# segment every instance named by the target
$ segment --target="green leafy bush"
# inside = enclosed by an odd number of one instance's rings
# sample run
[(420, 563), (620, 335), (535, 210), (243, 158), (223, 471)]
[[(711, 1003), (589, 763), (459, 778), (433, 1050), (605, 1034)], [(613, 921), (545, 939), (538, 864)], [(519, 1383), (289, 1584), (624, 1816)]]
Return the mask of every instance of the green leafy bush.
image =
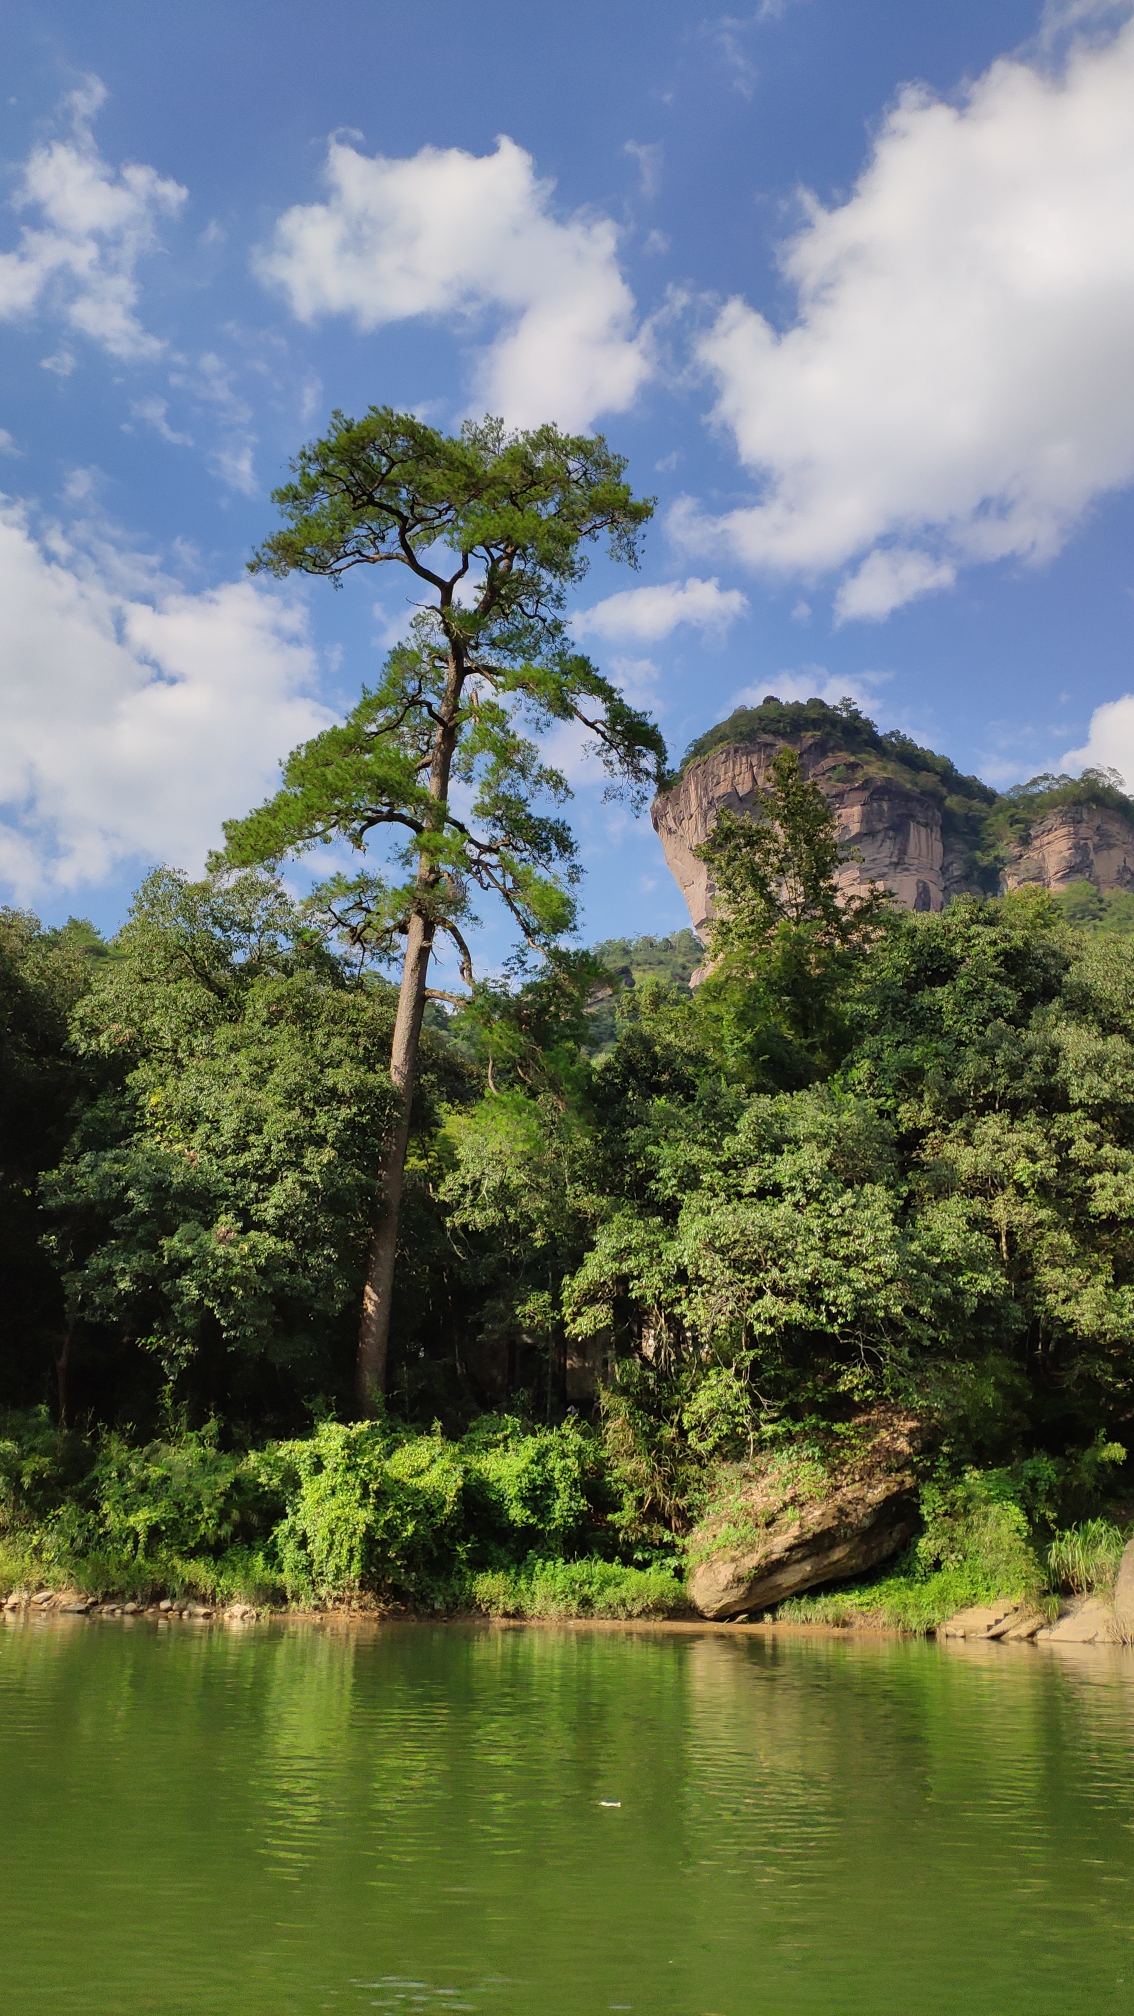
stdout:
[(309, 1438), (276, 1446), (263, 1457), (261, 1468), (278, 1479), (287, 1500), (287, 1512), (276, 1536), (282, 1574), (290, 1596), (328, 1602), (353, 1598), (363, 1593), (393, 1593), (443, 1603), (460, 1577), (465, 1549), (463, 1502), (464, 1470), (455, 1447), (438, 1434), (398, 1438), (384, 1421), (346, 1425), (327, 1421)]
[(611, 1545), (606, 1502), (609, 1498), (597, 1437), (572, 1419), (555, 1429), (531, 1428), (509, 1417), (484, 1417), (462, 1441), (398, 1430), (387, 1423), (323, 1424), (310, 1439), (279, 1445), (261, 1459), (262, 1473), (274, 1475), (289, 1507), (276, 1536), (282, 1575), (293, 1597), (338, 1602), (370, 1594), (446, 1608), (463, 1599), (470, 1573), (516, 1565), (535, 1551), (550, 1559)]

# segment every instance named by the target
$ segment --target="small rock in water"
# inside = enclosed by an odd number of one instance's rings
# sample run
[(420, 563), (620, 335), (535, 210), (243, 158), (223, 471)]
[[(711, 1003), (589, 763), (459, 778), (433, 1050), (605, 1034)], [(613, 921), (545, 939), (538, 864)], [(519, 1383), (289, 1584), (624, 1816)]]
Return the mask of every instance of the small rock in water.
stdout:
[(170, 1599), (162, 1599), (157, 1606), (160, 1613), (168, 1613), (173, 1610), (174, 1606)]
[(123, 1615), (135, 1615), (139, 1613), (141, 1607), (137, 1602), (129, 1601), (123, 1607)]
[(49, 1588), (44, 1588), (34, 1593), (31, 1599), (32, 1603), (37, 1606), (43, 1606), (51, 1601), (55, 1593), (53, 1589)]

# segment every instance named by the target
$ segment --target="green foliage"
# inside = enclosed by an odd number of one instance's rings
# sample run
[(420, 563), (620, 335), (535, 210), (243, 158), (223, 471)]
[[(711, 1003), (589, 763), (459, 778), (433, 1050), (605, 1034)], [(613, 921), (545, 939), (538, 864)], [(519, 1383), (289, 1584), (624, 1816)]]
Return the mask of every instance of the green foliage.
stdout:
[(687, 987), (692, 972), (704, 962), (704, 949), (696, 934), (686, 927), (660, 939), (651, 935), (602, 941), (593, 948), (594, 955), (603, 967), (639, 983), (648, 979), (662, 980), (679, 989)]
[(183, 1428), (143, 1445), (110, 1430), (94, 1440), (53, 1428), (42, 1414), (9, 1418), (0, 1445), (0, 1542), (10, 1583), (28, 1574), (47, 1575), (95, 1594), (109, 1593), (145, 1599), (162, 1592), (267, 1601), (282, 1594), (283, 1584), (267, 1543), (283, 1506), (262, 1484), (255, 1462), (242, 1452), (226, 1449), (215, 1421), (197, 1433)]
[(841, 1059), (847, 1040), (840, 998), (853, 980), (854, 969), (881, 929), (889, 900), (880, 884), (864, 896), (840, 894), (837, 877), (841, 849), (832, 808), (817, 784), (804, 776), (797, 753), (787, 747), (777, 750), (749, 817), (722, 809), (708, 838), (695, 852), (709, 866), (714, 892), (714, 915), (707, 932), (712, 971), (703, 985), (704, 1005), (720, 1019), (722, 1037), (737, 1062), (744, 1058), (751, 1083), (803, 1083), (830, 1070)]
[(1066, 920), (1073, 928), (1094, 933), (1127, 936), (1134, 932), (1134, 893), (1129, 890), (1115, 890), (1103, 895), (1092, 882), (1079, 881), (1068, 884), (1055, 894), (1055, 901)]
[(381, 1420), (351, 1425), (324, 1423), (311, 1438), (278, 1446), (264, 1458), (264, 1474), (276, 1480), (289, 1508), (276, 1537), (283, 1576), (292, 1595), (326, 1602), (378, 1595), (443, 1609), (463, 1600), (469, 1574), (519, 1565), (530, 1556), (563, 1560), (577, 1550), (601, 1548), (608, 1495), (595, 1438), (572, 1420), (555, 1430), (527, 1429), (517, 1421), (488, 1418), (458, 1443), (439, 1434), (410, 1435)]
[(914, 1548), (914, 1563), (923, 1574), (944, 1570), (966, 1574), (981, 1594), (1014, 1597), (1035, 1596), (1042, 1586), (1042, 1576), (1030, 1542), (1028, 1517), (997, 1474), (968, 1470), (956, 1481), (923, 1486), (920, 1504), (925, 1527)]
[(603, 1560), (551, 1561), (536, 1559), (513, 1569), (485, 1571), (471, 1578), (471, 1597), (476, 1607), (493, 1616), (548, 1620), (592, 1617), (618, 1619), (671, 1616), (689, 1611), (682, 1583), (672, 1571), (659, 1567), (641, 1569)]
[(337, 1330), (345, 1351), (368, 1238), (374, 1175), (394, 1101), (386, 1070), (393, 1001), (385, 986), (350, 984), (273, 878), (253, 873), (196, 884), (163, 869), (144, 882), (114, 950), (76, 1012), (76, 1037), (85, 1053), (114, 1061), (117, 1079), (88, 1110), (43, 1193), (51, 1218), (46, 1242), (63, 1284), (69, 1321), (91, 1353), (123, 1330), (140, 1341), (163, 1378), (195, 1391), (194, 1360), (211, 1363), (213, 1391), (230, 1411), (251, 1408), (266, 1371), (285, 1411), (292, 1393), (331, 1391), (344, 1377), (334, 1351)]
[(1107, 1593), (1113, 1588), (1128, 1536), (1125, 1530), (1104, 1519), (1096, 1518), (1057, 1533), (1048, 1550), (1048, 1565), (1055, 1582), (1077, 1594)]
[(584, 1045), (592, 1057), (610, 1053), (618, 1036), (618, 991), (661, 981), (679, 996), (686, 994), (692, 973), (704, 964), (705, 949), (692, 929), (683, 929), (661, 939), (648, 935), (604, 941), (594, 948), (594, 955), (605, 971), (586, 1008), (588, 1023)]
[(43, 1172), (60, 1156), (83, 1105), (96, 1094), (102, 1074), (95, 1060), (80, 1060), (68, 1042), (69, 1017), (104, 959), (106, 949), (91, 925), (71, 918), (62, 929), (46, 930), (31, 913), (0, 908), (0, 1405), (33, 1405), (56, 1387), (53, 1364), (64, 1348), (65, 1314), (60, 1282), (39, 1247), (39, 1184)]

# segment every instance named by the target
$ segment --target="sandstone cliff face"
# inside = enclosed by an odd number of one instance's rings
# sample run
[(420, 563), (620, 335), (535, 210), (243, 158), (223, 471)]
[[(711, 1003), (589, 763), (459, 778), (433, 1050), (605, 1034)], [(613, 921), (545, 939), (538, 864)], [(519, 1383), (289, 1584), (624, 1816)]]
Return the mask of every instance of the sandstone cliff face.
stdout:
[[(944, 838), (939, 804), (917, 788), (882, 774), (840, 748), (834, 736), (817, 733), (785, 738), (756, 734), (722, 744), (691, 764), (671, 789), (657, 796), (650, 813), (669, 866), (686, 899), (694, 929), (702, 934), (713, 910), (709, 871), (693, 852), (707, 837), (721, 808), (742, 812), (752, 807), (777, 750), (786, 741), (799, 752), (803, 773), (816, 782), (830, 801), (847, 855), (839, 879), (844, 890), (862, 893), (875, 881), (885, 885), (904, 909), (938, 912), (957, 895), (976, 889), (964, 851)], [(1001, 879), (1002, 890), (1038, 886), (1057, 891), (1073, 882), (1090, 881), (1104, 894), (1134, 887), (1134, 824), (1118, 810), (1068, 803), (1036, 817), (1026, 838), (1010, 846)]]
[[(805, 775), (815, 780), (831, 802), (842, 841), (862, 859), (845, 861), (839, 880), (847, 891), (863, 891), (873, 882), (884, 882), (904, 908), (935, 911), (964, 883), (964, 864), (945, 855), (940, 809), (929, 798), (895, 780), (871, 772), (824, 735), (804, 736), (795, 743)], [(741, 812), (751, 807), (781, 742), (771, 736), (723, 744), (689, 767), (677, 784), (656, 799), (650, 813), (669, 866), (685, 896), (695, 931), (701, 931), (712, 913), (709, 871), (693, 852), (707, 837), (721, 808)]]
[(1056, 891), (1074, 882), (1091, 881), (1103, 894), (1134, 887), (1134, 825), (1118, 811), (1071, 803), (1053, 810), (1034, 821), (1028, 842), (1004, 871), (1004, 886), (1009, 889), (1035, 885)]

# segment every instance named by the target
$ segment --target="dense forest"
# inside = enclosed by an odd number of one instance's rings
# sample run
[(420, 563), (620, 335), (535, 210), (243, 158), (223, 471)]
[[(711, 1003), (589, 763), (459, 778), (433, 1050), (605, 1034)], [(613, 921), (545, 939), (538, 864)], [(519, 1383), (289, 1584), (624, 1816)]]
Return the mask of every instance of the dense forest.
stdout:
[[(559, 911), (506, 972), (446, 1000), (421, 993), (413, 1076), (390, 1075), (407, 996), (374, 956), (397, 946), (392, 897), (337, 880), (297, 900), (273, 865), (222, 855), (202, 881), (164, 868), (146, 876), (117, 935), (0, 912), (0, 1579), (6, 1588), (45, 1577), (145, 1598), (165, 1589), (263, 1602), (375, 1600), (532, 1613), (679, 1609), (690, 1536), (737, 1483), (777, 1464), (812, 1489), (858, 1422), (897, 1411), (924, 1424), (920, 1532), (902, 1561), (863, 1589), (862, 1605), (923, 1623), (1008, 1578), (1040, 1588), (1050, 1547), (1071, 1527), (1112, 1551), (1123, 1526), (1134, 1371), (1134, 947), (1126, 913), (1090, 888), (959, 900), (941, 914), (900, 913), (881, 892), (838, 898), (838, 840), (826, 800), (782, 749), (753, 819), (722, 814), (705, 846), (718, 906), (706, 948), (689, 932), (570, 950), (571, 912)], [(405, 1120), (384, 1393), (357, 1385), (359, 1310), (374, 1263), (375, 1189)], [(292, 758), (277, 819), (364, 757), (380, 702), (402, 722), (427, 673), (394, 652), (391, 694)], [(456, 929), (457, 869), (415, 833), (419, 913)], [(654, 745), (584, 664), (572, 659), (552, 708), (604, 706), (630, 749)], [(516, 850), (542, 847), (508, 789), (514, 910), (542, 901)], [(489, 761), (525, 770), (500, 718)], [(464, 717), (485, 737), (486, 699)]]

